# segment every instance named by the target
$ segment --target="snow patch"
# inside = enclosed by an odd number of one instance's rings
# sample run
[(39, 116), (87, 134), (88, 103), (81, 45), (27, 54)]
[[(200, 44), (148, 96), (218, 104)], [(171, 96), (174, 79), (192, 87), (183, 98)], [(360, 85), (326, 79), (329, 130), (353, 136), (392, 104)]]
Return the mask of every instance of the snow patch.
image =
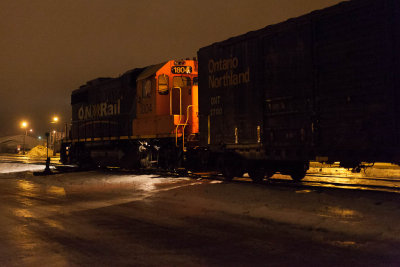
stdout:
[[(47, 156), (47, 148), (45, 146), (39, 145), (33, 148), (27, 153), (27, 157), (30, 158), (46, 158)], [(53, 150), (49, 149), (48, 150), (48, 155), (52, 155), (53, 154)]]
[(384, 205), (377, 206), (373, 200), (375, 196), (359, 191), (364, 197), (354, 197), (350, 191), (344, 196), (327, 194), (310, 190), (298, 190), (294, 191), (248, 185), (223, 183), (218, 185), (209, 183), (207, 184), (200, 184), (196, 187), (187, 187), (161, 193), (156, 196), (161, 201), (169, 202), (173, 193), (175, 203), (179, 202), (188, 207), (201, 209), (205, 212), (219, 212), (254, 218), (260, 220), (270, 221), (301, 229), (307, 229), (311, 232), (326, 231), (345, 234), (354, 234), (360, 236), (372, 236), (389, 240), (400, 240), (400, 227), (398, 223), (400, 217), (398, 213), (399, 205), (394, 201), (386, 200)]
[(0, 173), (12, 173), (28, 171), (37, 171), (44, 170), (45, 166), (44, 165), (30, 164), (10, 163), (1, 163), (0, 166)]
[[(81, 172), (56, 174), (50, 177), (43, 176), (29, 177), (31, 182), (46, 187), (49, 194), (63, 197), (88, 196), (88, 200), (84, 198), (78, 208), (89, 209), (143, 200), (158, 201), (171, 204), (171, 208), (176, 208), (178, 203), (183, 210), (195, 210), (224, 218), (228, 214), (234, 215), (238, 218), (245, 218), (250, 228), (252, 223), (264, 223), (273, 222), (286, 225), (290, 228), (306, 229), (312, 234), (325, 231), (336, 233), (378, 238), (399, 241), (400, 237), (400, 218), (398, 196), (391, 194), (366, 192), (361, 190), (357, 191), (328, 191), (298, 188), (294, 189), (260, 185), (236, 183), (225, 183), (217, 180), (162, 177), (158, 175), (146, 175), (103, 173), (95, 171)], [(45, 165), (9, 163), (0, 163), (0, 173), (43, 170)], [(69, 212), (77, 209), (77, 206), (63, 208)], [(346, 239), (341, 246), (348, 246), (352, 245)], [(106, 200), (98, 196), (109, 196)]]

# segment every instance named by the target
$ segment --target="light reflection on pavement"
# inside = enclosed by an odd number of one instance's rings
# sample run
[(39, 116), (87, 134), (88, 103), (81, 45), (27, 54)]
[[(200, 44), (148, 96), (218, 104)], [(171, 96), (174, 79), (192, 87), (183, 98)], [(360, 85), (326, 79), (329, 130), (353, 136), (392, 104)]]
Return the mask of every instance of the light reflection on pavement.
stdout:
[[(46, 162), (46, 158), (40, 157), (39, 158), (35, 157), (28, 157), (27, 155), (13, 154), (0, 154), (0, 161), (3, 162), (8, 162), (10, 163), (14, 162), (32, 164), (45, 164)], [(58, 156), (52, 156), (51, 154), (50, 159), (51, 165), (60, 165), (60, 157)]]
[[(400, 166), (387, 163), (377, 163), (371, 168), (362, 169), (360, 173), (353, 173), (350, 169), (341, 168), (336, 164), (328, 165), (315, 162), (311, 162), (309, 171), (306, 176), (302, 181), (302, 185), (325, 187), (336, 187), (344, 189), (375, 190), (394, 192), (400, 192)], [(0, 157), (0, 162), (35, 164), (41, 164), (31, 170), (43, 170), (45, 158), (29, 158), (25, 155), (7, 154), (2, 154)], [(124, 184), (133, 188), (142, 187), (137, 189), (150, 192), (155, 189), (157, 184), (165, 184), (159, 183), (149, 180), (146, 182), (136, 183), (130, 184), (129, 177), (126, 177), (119, 181), (116, 179), (107, 187), (115, 189), (119, 187), (116, 183)], [(290, 176), (276, 173), (270, 181), (291, 181)], [(51, 165), (54, 166), (61, 164), (58, 157), (51, 157)], [(101, 186), (97, 185), (92, 185), (89, 190), (94, 190), (101, 191)], [(69, 189), (72, 192), (77, 190), (72, 184)], [(249, 180), (245, 174), (245, 178), (234, 178), (237, 180)], [(0, 173), (9, 171), (7, 170), (0, 170)]]
[(320, 216), (325, 217), (333, 217), (345, 220), (345, 221), (354, 220), (358, 220), (363, 217), (362, 214), (354, 210), (337, 206), (328, 206), (324, 208), (324, 209), (320, 214)]
[(46, 189), (47, 193), (48, 193), (55, 196), (60, 197), (65, 197), (66, 195), (65, 189), (63, 187), (55, 186), (51, 186)]
[[(314, 166), (311, 166), (306, 176), (302, 181), (302, 184), (310, 186), (333, 187), (348, 189), (373, 190), (392, 192), (400, 192), (400, 167), (396, 165), (381, 163), (376, 164), (374, 167), (363, 170), (359, 173), (354, 173), (350, 170), (334, 166), (325, 165), (314, 163)], [(290, 176), (278, 174), (276, 174), (272, 177), (271, 182), (275, 179), (291, 181)]]

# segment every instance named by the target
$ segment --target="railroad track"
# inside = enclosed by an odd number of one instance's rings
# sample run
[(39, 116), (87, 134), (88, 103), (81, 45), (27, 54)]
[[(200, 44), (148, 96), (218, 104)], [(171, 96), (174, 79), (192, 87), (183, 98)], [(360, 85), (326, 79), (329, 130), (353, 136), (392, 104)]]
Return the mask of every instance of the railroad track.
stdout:
[[(301, 188), (334, 188), (358, 190), (367, 190), (400, 193), (400, 168), (394, 166), (393, 169), (389, 168), (383, 170), (389, 170), (390, 175), (382, 176), (368, 176), (365, 172), (357, 173), (353, 173), (345, 169), (336, 167), (332, 168), (315, 168), (311, 170), (301, 182), (295, 182), (288, 176), (277, 173), (271, 178), (263, 180), (259, 185), (268, 186), (283, 186)], [(179, 172), (174, 172), (157, 169), (130, 170), (128, 171), (117, 168), (109, 168), (108, 171), (118, 174), (153, 174), (163, 176), (171, 177), (188, 176), (197, 179), (201, 178), (205, 179), (224, 180), (223, 176), (214, 172), (191, 173)], [(45, 159), (31, 159), (22, 155), (0, 155), (0, 162), (11, 163), (38, 164), (45, 164)], [(72, 167), (62, 165), (57, 157), (51, 157), (51, 165), (56, 167), (58, 173), (73, 171), (85, 171), (88, 169), (79, 169)], [(252, 180), (245, 173), (244, 177), (235, 177), (232, 182), (241, 183), (252, 183)], [(332, 174), (337, 170), (338, 174)]]
[[(389, 192), (396, 193), (400, 193), (400, 177), (364, 177), (360, 178), (355, 176), (326, 175), (314, 173), (309, 174), (300, 182), (295, 182), (288, 176), (277, 173), (272, 178), (264, 179), (261, 183), (257, 183), (261, 186), (268, 186), (291, 187), (307, 189), (325, 189), (329, 188), (336, 189), (363, 190)], [(119, 175), (129, 174), (138, 175), (157, 175), (161, 177), (190, 177), (194, 179), (204, 179), (225, 181), (222, 175), (215, 172), (188, 173), (184, 171), (179, 172), (168, 171), (159, 169), (124, 170), (117, 168), (108, 168), (102, 170)], [(236, 177), (230, 182), (235, 183), (245, 183), (249, 184), (253, 182), (249, 176), (246, 174), (242, 177)], [(79, 171), (79, 169), (75, 170), (73, 168), (61, 166), (56, 166), (56, 169), (67, 171)]]
[[(263, 186), (280, 186), (301, 188), (308, 189), (317, 189), (319, 188), (324, 189), (329, 188), (359, 190), (380, 191), (385, 192), (400, 193), (400, 177), (362, 177), (352, 176), (330, 175), (314, 173), (310, 173), (300, 182), (295, 182), (289, 177), (291, 176), (282, 175), (278, 173), (271, 178), (265, 179), (259, 184)], [(223, 176), (216, 174), (208, 174), (204, 173), (200, 175), (198, 173), (191, 176), (198, 178), (223, 180)], [(237, 177), (232, 180), (232, 182), (243, 183), (252, 183), (252, 179), (245, 174), (244, 177)]]

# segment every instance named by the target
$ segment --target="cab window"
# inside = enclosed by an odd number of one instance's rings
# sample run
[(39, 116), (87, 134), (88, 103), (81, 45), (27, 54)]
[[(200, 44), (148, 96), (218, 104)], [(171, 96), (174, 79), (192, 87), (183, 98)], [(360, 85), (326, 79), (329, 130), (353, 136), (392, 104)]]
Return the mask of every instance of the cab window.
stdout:
[(181, 87), (190, 86), (191, 84), (191, 79), (189, 77), (179, 76), (175, 76), (173, 79), (173, 87)]
[(169, 77), (167, 75), (163, 74), (159, 76), (158, 77), (158, 93), (161, 95), (167, 95), (168, 93), (168, 89)]
[(151, 87), (152, 89), (151, 83), (152, 85), (151, 80), (143, 80), (142, 83), (142, 97), (145, 98), (151, 97)]

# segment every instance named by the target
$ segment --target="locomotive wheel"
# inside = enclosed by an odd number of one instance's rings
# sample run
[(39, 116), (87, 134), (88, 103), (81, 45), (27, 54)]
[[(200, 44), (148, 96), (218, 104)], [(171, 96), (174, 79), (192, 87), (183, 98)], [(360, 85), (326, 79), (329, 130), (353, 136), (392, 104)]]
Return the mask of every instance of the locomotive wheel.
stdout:
[(175, 170), (175, 173), (180, 177), (184, 177), (188, 175), (188, 171), (186, 169), (182, 168), (179, 168)]
[(159, 163), (161, 168), (165, 170), (172, 171), (173, 171), (179, 167), (180, 165), (179, 166), (178, 154), (175, 148), (171, 147), (167, 147), (163, 149), (162, 149), (160, 153), (160, 159)]

